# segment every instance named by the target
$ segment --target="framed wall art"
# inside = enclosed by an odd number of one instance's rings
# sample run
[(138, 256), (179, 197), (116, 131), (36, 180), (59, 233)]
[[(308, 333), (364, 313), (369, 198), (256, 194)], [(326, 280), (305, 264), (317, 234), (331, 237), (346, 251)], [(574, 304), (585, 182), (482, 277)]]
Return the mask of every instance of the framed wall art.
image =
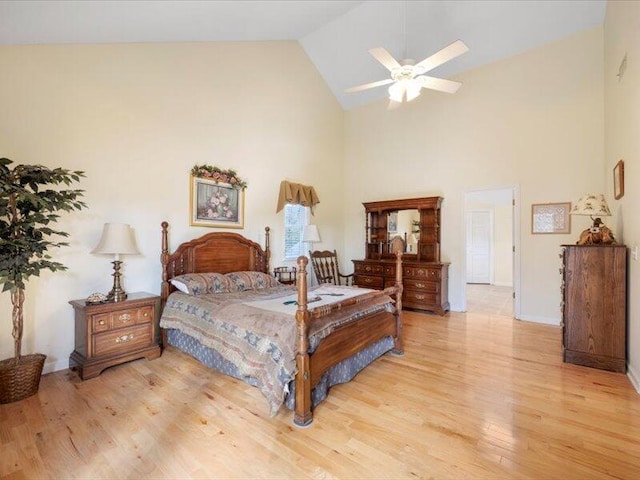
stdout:
[(571, 229), (570, 218), (569, 213), (571, 209), (571, 202), (563, 202), (560, 203), (532, 204), (532, 234), (569, 234)]
[(190, 224), (194, 226), (229, 228), (244, 228), (244, 190), (236, 188), (232, 184), (217, 182), (211, 179), (198, 177), (191, 175)]
[(616, 200), (622, 198), (624, 195), (624, 160), (619, 160), (613, 170), (614, 182), (614, 197)]
[(387, 229), (390, 234), (394, 234), (397, 233), (398, 213), (399, 212), (395, 211), (389, 213), (388, 224), (388, 229)]

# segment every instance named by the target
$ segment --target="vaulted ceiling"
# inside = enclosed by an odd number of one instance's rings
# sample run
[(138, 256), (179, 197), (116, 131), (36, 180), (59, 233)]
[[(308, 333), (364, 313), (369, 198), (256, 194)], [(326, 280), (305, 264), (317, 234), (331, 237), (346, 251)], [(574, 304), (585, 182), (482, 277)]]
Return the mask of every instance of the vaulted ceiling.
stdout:
[(74, 1), (1, 1), (0, 6), (0, 44), (107, 43), (134, 42), (239, 41), (298, 40), (342, 106), (348, 109), (388, 96), (385, 87), (354, 94), (343, 93), (347, 87), (388, 78), (388, 71), (368, 54), (368, 49), (384, 46), (396, 58), (413, 58), (419, 61), (457, 39), (462, 39), (470, 48), (469, 52), (432, 71), (433, 76), (448, 77), (528, 50), (602, 24), (605, 16), (606, 0), (436, 0), (340, 1), (336, 0), (282, 1)]

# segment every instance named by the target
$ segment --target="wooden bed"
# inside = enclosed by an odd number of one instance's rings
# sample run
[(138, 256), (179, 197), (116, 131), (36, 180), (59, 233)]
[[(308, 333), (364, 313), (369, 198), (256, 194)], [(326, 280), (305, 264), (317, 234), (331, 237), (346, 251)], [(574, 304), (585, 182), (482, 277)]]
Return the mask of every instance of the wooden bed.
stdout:
[[(392, 295), (396, 300), (396, 311), (392, 313), (385, 311), (365, 315), (350, 323), (342, 325), (321, 341), (313, 353), (309, 354), (309, 340), (308, 335), (310, 323), (314, 321), (314, 314), (307, 309), (307, 257), (298, 257), (297, 291), (298, 305), (295, 317), (297, 328), (297, 338), (295, 347), (297, 372), (295, 379), (295, 398), (294, 423), (299, 426), (309, 425), (312, 421), (311, 391), (328, 369), (387, 336), (393, 337), (393, 353), (403, 354), (401, 306), (402, 290), (401, 271), (401, 254), (397, 254), (396, 285), (378, 293), (381, 295)], [(161, 295), (163, 308), (170, 294), (176, 289), (169, 280), (181, 274), (215, 272), (224, 274), (241, 271), (269, 272), (269, 227), (265, 227), (265, 250), (258, 244), (236, 233), (218, 232), (209, 233), (180, 245), (172, 254), (168, 251), (168, 222), (162, 222), (162, 251), (161, 256), (162, 272)], [(163, 349), (167, 344), (167, 331), (162, 329)], [(354, 303), (352, 299), (341, 302), (332, 308), (345, 307), (345, 302)]]

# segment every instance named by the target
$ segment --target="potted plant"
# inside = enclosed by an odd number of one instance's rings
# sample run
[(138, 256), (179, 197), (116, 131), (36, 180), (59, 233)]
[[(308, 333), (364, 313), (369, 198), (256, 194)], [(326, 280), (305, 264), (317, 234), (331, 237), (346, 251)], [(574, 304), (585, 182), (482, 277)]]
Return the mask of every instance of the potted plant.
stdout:
[(0, 361), (0, 403), (14, 402), (35, 394), (38, 390), (40, 378), (46, 356), (41, 354), (21, 355), (23, 327), (23, 307), (25, 295), (25, 283), (32, 276), (38, 276), (42, 270), (65, 270), (66, 266), (52, 260), (48, 253), (49, 248), (64, 246), (66, 242), (55, 241), (52, 236), (68, 237), (67, 233), (52, 229), (59, 217), (59, 212), (78, 210), (86, 206), (80, 199), (85, 191), (69, 189), (56, 189), (60, 186), (67, 186), (85, 176), (83, 172), (58, 168), (52, 169), (38, 165), (16, 165), (11, 168), (12, 161), (6, 158), (0, 158), (0, 282), (2, 292), (10, 292), (13, 309), (12, 316), (15, 357)]

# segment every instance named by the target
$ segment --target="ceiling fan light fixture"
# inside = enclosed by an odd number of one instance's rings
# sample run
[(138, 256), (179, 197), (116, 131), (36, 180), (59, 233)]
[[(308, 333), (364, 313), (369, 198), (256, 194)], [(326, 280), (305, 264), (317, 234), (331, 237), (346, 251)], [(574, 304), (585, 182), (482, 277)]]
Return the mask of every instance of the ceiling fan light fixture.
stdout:
[(414, 79), (406, 81), (406, 96), (407, 102), (412, 101), (420, 95), (422, 86), (421, 86), (420, 82)]
[(398, 103), (402, 103), (405, 91), (405, 85), (401, 82), (397, 82), (389, 87), (388, 91), (390, 100)]

